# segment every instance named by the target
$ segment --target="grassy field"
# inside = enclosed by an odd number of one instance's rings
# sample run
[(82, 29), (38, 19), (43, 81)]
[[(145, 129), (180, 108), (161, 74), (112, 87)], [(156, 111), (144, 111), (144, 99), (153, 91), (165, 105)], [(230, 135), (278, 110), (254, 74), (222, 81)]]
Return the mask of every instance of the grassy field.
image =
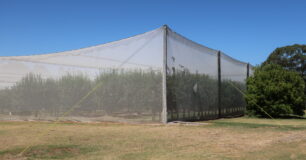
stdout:
[(247, 118), (235, 118), (233, 119), (222, 119), (200, 123), (182, 124), (169, 124), (165, 125), (157, 124), (137, 124), (103, 123), (75, 123), (25, 122), (0, 122), (0, 159), (24, 160), (39, 159), (108, 160), (144, 160), (148, 159), (153, 160), (168, 160), (174, 159), (178, 160), (227, 159), (275, 159), (279, 160), (298, 159), (306, 159), (306, 120), (274, 120)]

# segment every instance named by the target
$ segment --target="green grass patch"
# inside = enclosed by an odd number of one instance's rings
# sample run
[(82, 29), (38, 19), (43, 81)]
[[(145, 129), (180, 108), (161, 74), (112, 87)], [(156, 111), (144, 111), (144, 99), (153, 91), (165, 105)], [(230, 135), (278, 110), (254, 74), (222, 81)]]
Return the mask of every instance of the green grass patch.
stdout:
[(148, 158), (152, 157), (152, 153), (148, 152), (142, 152), (136, 153), (137, 152), (133, 153), (127, 153), (123, 155), (120, 156), (120, 159), (125, 160), (137, 160), (150, 159)]
[(234, 122), (216, 121), (210, 123), (215, 124), (212, 126), (225, 127), (233, 127), (250, 128), (269, 128), (273, 129), (288, 130), (306, 130), (306, 126), (300, 126), (286, 125), (268, 124), (252, 123)]
[(33, 159), (58, 159), (71, 158), (80, 155), (86, 154), (97, 150), (97, 148), (90, 146), (92, 147), (82, 147), (75, 145), (39, 145), (37, 146), (33, 146), (28, 149), (21, 155), (18, 155), (25, 149), (23, 148), (17, 148), (9, 150), (1, 151), (0, 150), (0, 159), (2, 158), (1, 157), (16, 156), (21, 156), (26, 158), (30, 160)]
[(6, 131), (4, 130), (0, 130), (0, 135), (2, 135), (6, 133)]

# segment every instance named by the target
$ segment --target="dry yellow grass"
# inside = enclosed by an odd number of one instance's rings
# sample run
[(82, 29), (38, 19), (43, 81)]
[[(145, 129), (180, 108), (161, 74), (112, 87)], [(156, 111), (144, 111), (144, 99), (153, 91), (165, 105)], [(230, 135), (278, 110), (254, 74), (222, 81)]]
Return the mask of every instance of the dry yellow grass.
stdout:
[[(35, 122), (0, 122), (0, 159), (73, 159), (80, 160), (84, 159), (93, 160), (141, 160), (145, 159), (154, 160), (167, 160), (175, 159), (179, 160), (216, 159), (306, 159), (306, 120), (276, 120), (278, 121), (242, 118), (209, 121), (203, 125), (187, 125), (171, 124), (165, 125), (145, 124), (95, 123), (63, 123)], [(30, 145), (32, 147), (22, 155), (18, 155), (25, 147)]]

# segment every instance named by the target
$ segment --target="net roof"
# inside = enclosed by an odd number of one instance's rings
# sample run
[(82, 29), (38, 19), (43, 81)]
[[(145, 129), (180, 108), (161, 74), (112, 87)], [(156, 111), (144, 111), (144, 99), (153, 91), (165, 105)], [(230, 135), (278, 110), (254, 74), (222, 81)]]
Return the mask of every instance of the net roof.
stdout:
[[(13, 85), (29, 72), (33, 72), (40, 75), (45, 78), (51, 77), (54, 78), (59, 77), (67, 73), (82, 73), (93, 77), (95, 75), (104, 70), (112, 68), (121, 69), (148, 69), (161, 71), (163, 67), (163, 27), (141, 34), (132, 37), (108, 43), (90, 47), (68, 51), (53, 53), (36, 55), (22, 56), (14, 56), (0, 57), (0, 88), (8, 87)], [(183, 45), (188, 45), (195, 50), (191, 53), (200, 54), (200, 52), (207, 52), (212, 55), (206, 55), (209, 56), (215, 56), (218, 51), (196, 43), (170, 30), (169, 35), (170, 43), (172, 38), (179, 39), (180, 43), (175, 44), (174, 47), (184, 49)], [(245, 65), (246, 63), (238, 61), (230, 57), (223, 53), (221, 53), (224, 58), (239, 65)], [(208, 59), (204, 59), (203, 64), (208, 64), (212, 63)], [(188, 59), (188, 56), (181, 60), (188, 60), (192, 55)], [(191, 62), (189, 68), (193, 68), (192, 63)], [(214, 68), (211, 73), (216, 73)]]

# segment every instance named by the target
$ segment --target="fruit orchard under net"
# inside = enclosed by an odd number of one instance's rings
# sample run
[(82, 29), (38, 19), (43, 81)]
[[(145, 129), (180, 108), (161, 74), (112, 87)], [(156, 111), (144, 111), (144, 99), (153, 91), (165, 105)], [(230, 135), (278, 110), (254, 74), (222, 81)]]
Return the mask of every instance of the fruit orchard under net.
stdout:
[(238, 89), (245, 90), (245, 80), (251, 70), (248, 64), (236, 60), (219, 51), (211, 49), (193, 42), (174, 32), (166, 26), (164, 26), (155, 30), (125, 39), (96, 46), (75, 50), (49, 54), (22, 56), (0, 57), (0, 120), (53, 120), (57, 119), (79, 121), (110, 121), (133, 122), (165, 122), (181, 120), (191, 121), (213, 119), (223, 117), (244, 115), (245, 101)]

